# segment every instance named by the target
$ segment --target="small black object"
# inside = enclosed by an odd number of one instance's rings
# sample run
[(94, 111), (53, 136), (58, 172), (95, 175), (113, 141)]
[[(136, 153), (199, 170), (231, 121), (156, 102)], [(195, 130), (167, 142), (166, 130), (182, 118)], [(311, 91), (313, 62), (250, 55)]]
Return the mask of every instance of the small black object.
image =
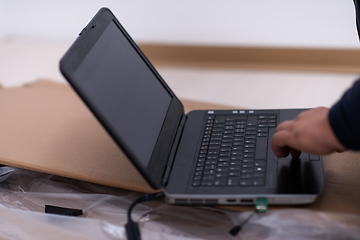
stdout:
[(242, 229), (243, 226), (253, 217), (256, 212), (255, 210), (254, 212), (253, 212), (240, 224), (233, 227), (229, 232), (229, 234), (233, 235), (231, 236), (236, 236)]
[(243, 227), (239, 225), (234, 227), (228, 232), (233, 236), (236, 236), (241, 229)]
[(138, 225), (136, 222), (130, 221), (125, 226), (126, 231), (128, 240), (139, 240), (141, 239), (139, 230)]
[(55, 206), (49, 205), (45, 205), (45, 213), (57, 214), (62, 215), (74, 216), (78, 216), (83, 215), (83, 211), (80, 209), (76, 209), (66, 208)]

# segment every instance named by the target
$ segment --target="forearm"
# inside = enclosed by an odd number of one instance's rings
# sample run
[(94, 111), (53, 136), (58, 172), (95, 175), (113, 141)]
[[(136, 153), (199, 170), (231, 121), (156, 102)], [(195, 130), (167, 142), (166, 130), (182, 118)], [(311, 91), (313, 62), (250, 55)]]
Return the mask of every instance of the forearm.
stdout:
[(349, 149), (356, 150), (360, 150), (360, 80), (358, 80), (351, 89), (346, 92), (340, 101), (335, 104), (331, 109), (329, 113), (329, 121), (332, 129), (340, 143)]

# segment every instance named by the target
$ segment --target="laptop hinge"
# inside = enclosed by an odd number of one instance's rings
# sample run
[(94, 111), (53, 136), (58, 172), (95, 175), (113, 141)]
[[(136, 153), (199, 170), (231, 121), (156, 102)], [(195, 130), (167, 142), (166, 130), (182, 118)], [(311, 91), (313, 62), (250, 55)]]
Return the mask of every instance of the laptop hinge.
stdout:
[(170, 152), (169, 159), (166, 166), (162, 182), (163, 183), (163, 187), (167, 183), (170, 175), (175, 156), (180, 140), (182, 134), (186, 119), (187, 116), (184, 113), (181, 120), (177, 131), (175, 136), (171, 151)]

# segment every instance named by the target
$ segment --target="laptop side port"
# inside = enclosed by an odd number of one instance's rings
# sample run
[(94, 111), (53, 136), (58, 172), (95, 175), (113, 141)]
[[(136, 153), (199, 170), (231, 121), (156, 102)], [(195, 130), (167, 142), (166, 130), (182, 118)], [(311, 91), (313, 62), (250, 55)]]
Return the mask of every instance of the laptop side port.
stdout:
[(227, 202), (230, 203), (236, 203), (238, 201), (235, 199), (227, 199)]
[(254, 203), (254, 200), (252, 199), (241, 199), (240, 202), (243, 203)]

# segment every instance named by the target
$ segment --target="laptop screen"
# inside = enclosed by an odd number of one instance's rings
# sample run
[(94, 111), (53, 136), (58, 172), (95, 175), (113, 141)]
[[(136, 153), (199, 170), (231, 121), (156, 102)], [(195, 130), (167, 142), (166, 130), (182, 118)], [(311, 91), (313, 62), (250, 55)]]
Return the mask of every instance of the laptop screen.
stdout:
[(73, 77), (77, 82), (81, 82), (83, 93), (89, 98), (91, 98), (93, 107), (101, 110), (107, 124), (113, 128), (112, 130), (120, 134), (124, 140), (128, 148), (133, 152), (146, 169), (150, 159), (172, 99), (172, 97), (163, 86), (119, 29), (115, 23), (111, 21), (74, 73)]

